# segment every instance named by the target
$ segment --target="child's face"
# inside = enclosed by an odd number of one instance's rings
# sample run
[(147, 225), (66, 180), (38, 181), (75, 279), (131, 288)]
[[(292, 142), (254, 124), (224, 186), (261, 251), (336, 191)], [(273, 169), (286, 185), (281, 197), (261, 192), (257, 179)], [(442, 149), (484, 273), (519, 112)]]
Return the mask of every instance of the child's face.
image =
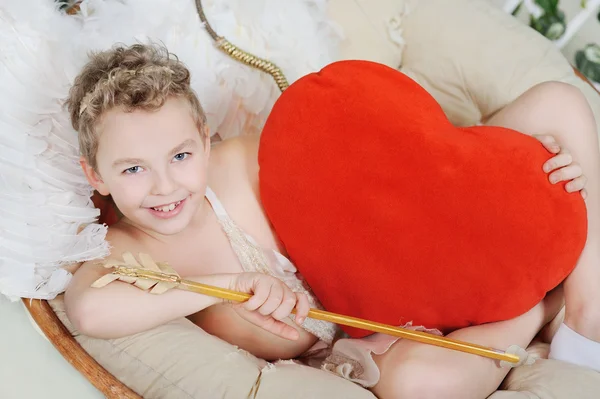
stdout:
[(149, 112), (139, 110), (129, 113), (116, 109), (111, 110), (104, 116), (98, 129), (99, 143), (97, 154), (97, 173), (82, 160), (83, 166), (89, 181), (102, 195), (111, 195), (117, 207), (131, 223), (164, 235), (177, 234), (188, 226), (204, 202), (210, 143), (203, 131), (199, 133), (187, 103), (184, 99), (174, 98), (168, 100), (159, 111)]

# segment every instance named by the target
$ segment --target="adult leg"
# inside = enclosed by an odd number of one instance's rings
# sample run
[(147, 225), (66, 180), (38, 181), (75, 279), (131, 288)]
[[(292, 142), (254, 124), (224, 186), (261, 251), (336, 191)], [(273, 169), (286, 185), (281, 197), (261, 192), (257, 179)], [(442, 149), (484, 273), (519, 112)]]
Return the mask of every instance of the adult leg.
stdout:
[[(379, 382), (371, 389), (379, 399), (405, 398), (416, 399), (484, 399), (496, 390), (510, 369), (500, 367), (498, 361), (478, 356), (419, 343), (403, 339), (398, 341), (386, 353), (373, 357), (381, 373)], [(558, 313), (563, 305), (563, 292), (560, 288), (548, 294), (542, 302), (526, 313), (511, 320), (465, 328), (451, 333), (447, 337), (500, 349), (505, 349), (512, 345), (517, 345), (526, 348), (540, 329)]]
[(568, 150), (588, 178), (586, 187), (587, 195), (585, 200), (588, 213), (588, 238), (584, 249), (575, 269), (564, 282), (566, 304), (565, 325), (570, 328), (561, 328), (557, 334), (557, 340), (564, 341), (565, 345), (554, 341), (552, 351), (556, 353), (556, 358), (582, 364), (600, 370), (600, 154), (597, 129), (593, 114), (587, 101), (577, 88), (566, 84), (555, 82), (547, 82), (533, 87), (490, 119), (487, 124), (508, 127), (530, 135), (553, 135), (560, 145)]

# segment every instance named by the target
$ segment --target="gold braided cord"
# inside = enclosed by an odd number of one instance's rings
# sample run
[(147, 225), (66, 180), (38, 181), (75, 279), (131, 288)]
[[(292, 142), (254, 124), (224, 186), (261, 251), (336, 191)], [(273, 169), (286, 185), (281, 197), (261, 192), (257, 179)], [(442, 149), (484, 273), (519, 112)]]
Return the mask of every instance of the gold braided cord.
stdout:
[(281, 91), (284, 91), (289, 85), (287, 80), (281, 69), (271, 62), (257, 57), (245, 51), (240, 49), (222, 37), (217, 43), (218, 47), (235, 59), (241, 62), (270, 74), (273, 78)]
[(245, 64), (268, 73), (272, 76), (280, 90), (283, 91), (290, 85), (280, 68), (270, 61), (257, 57), (239, 48), (223, 37), (219, 36), (209, 23), (204, 13), (204, 12), (201, 0), (195, 0), (196, 7), (200, 18), (207, 30), (210, 36), (215, 40), (217, 47), (234, 59)]

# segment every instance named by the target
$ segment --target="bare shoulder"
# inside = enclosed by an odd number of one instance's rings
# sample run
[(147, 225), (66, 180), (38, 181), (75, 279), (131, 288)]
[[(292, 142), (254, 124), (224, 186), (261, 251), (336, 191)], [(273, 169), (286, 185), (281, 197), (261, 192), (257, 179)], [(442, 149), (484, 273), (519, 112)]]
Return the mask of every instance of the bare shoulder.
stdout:
[(253, 186), (257, 184), (258, 178), (258, 151), (260, 139), (258, 135), (245, 135), (225, 140), (216, 144), (211, 151), (210, 166), (210, 183), (220, 185), (224, 181), (231, 183)]
[(253, 134), (244, 135), (231, 138), (215, 144), (211, 152), (211, 157), (213, 157), (217, 160), (224, 160), (241, 159), (242, 156), (246, 160), (252, 160), (257, 161), (258, 151), (260, 140), (260, 136)]
[(260, 141), (260, 137), (256, 135), (248, 135), (226, 140), (216, 145), (213, 154), (216, 155), (211, 162), (208, 183), (215, 192), (230, 216), (242, 229), (253, 237), (261, 246), (282, 251), (266, 216), (260, 199), (258, 153)]
[(143, 246), (142, 242), (138, 239), (120, 223), (118, 223), (108, 228), (106, 239), (108, 243), (110, 251), (108, 255), (102, 259), (96, 259), (84, 262), (74, 273), (73, 283), (76, 285), (80, 283), (85, 284), (90, 284), (96, 279), (109, 272), (109, 269), (104, 268), (100, 263), (106, 259), (121, 259), (124, 252), (128, 251), (133, 253), (144, 252)]
[(145, 240), (140, 236), (141, 232), (137, 229), (122, 222), (118, 222), (114, 226), (109, 227), (106, 238), (110, 246), (110, 258), (122, 258), (122, 254), (127, 251), (134, 253), (143, 252), (145, 247), (144, 242)]

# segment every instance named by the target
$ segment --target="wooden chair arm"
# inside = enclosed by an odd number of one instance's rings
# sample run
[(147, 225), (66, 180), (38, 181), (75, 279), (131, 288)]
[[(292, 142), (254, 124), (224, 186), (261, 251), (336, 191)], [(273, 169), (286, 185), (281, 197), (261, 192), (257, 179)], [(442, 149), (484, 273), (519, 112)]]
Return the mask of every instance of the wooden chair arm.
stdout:
[(587, 77), (580, 72), (577, 68), (573, 66), (573, 69), (576, 75), (577, 76), (582, 80), (587, 83), (600, 95), (600, 91), (593, 85)]

